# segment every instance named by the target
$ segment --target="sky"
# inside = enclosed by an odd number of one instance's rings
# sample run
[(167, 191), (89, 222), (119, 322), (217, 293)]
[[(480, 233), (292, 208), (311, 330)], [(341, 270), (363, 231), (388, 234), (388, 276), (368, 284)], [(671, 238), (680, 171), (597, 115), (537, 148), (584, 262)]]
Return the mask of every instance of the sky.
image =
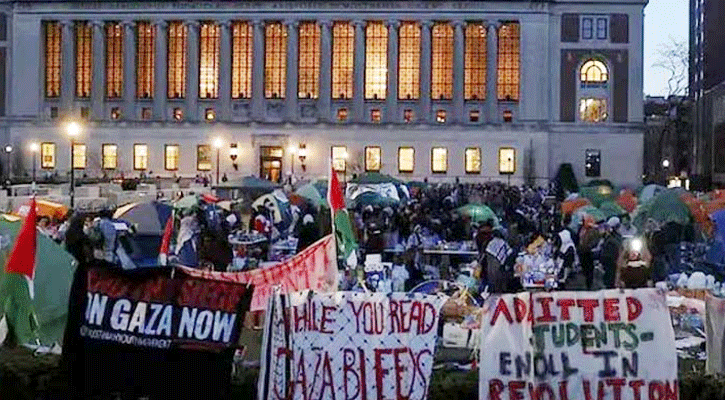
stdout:
[(669, 42), (673, 38), (687, 44), (689, 32), (689, 0), (650, 0), (645, 9), (644, 26), (644, 95), (667, 95), (667, 80), (668, 72), (652, 65), (658, 61), (657, 52), (661, 45)]

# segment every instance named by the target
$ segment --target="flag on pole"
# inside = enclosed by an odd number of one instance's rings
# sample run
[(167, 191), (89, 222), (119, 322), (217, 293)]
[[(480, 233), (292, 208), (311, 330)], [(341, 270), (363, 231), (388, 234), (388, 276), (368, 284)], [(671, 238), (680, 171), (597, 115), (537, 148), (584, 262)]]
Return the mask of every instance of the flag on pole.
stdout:
[(351, 224), (349, 215), (345, 206), (345, 202), (336, 173), (332, 167), (328, 188), (328, 201), (331, 210), (333, 230), (335, 234), (338, 256), (342, 256), (346, 261), (348, 267), (353, 268), (357, 267), (357, 257), (356, 253), (357, 245)]
[(164, 266), (167, 265), (169, 251), (170, 247), (171, 237), (173, 233), (174, 217), (173, 211), (167, 220), (164, 231), (159, 251), (159, 255), (158, 260), (159, 260), (159, 264)]

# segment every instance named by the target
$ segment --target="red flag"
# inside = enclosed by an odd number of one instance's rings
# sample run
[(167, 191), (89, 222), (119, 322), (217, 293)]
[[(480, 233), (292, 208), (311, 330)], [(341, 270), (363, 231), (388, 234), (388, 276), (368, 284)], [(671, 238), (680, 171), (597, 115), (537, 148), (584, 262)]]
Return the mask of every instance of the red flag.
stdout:
[(32, 280), (34, 277), (35, 270), (37, 233), (36, 230), (36, 217), (37, 215), (35, 197), (31, 198), (30, 209), (21, 228), (17, 236), (13, 250), (8, 260), (5, 271), (9, 273), (15, 273), (24, 275)]
[(169, 252), (170, 242), (173, 231), (173, 225), (174, 217), (172, 213), (168, 219), (164, 231), (160, 248), (159, 252), (160, 256), (162, 254), (167, 255)]
[(333, 214), (337, 211), (345, 209), (345, 202), (336, 173), (332, 167), (331, 170), (331, 174), (329, 183), (328, 188), (328, 203), (330, 204), (331, 210)]

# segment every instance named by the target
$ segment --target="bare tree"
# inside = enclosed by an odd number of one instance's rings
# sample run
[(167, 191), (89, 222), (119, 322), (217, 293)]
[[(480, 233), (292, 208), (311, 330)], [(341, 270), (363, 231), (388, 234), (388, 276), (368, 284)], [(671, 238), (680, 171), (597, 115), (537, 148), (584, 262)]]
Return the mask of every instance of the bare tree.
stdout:
[(653, 67), (663, 69), (668, 72), (669, 76), (667, 81), (668, 87), (668, 96), (686, 96), (688, 92), (689, 76), (689, 56), (688, 45), (686, 41), (676, 39), (670, 36), (668, 42), (660, 44), (657, 53), (658, 56), (656, 62), (652, 64)]

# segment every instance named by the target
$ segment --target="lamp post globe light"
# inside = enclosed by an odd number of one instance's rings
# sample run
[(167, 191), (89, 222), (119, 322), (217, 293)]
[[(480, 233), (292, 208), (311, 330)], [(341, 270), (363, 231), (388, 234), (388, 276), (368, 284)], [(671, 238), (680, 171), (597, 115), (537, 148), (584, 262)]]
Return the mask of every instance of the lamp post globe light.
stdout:
[(74, 172), (75, 167), (74, 164), (74, 155), (75, 137), (80, 134), (81, 128), (79, 124), (73, 121), (66, 125), (66, 133), (70, 139), (70, 189), (69, 193), (70, 197), (70, 207), (74, 209), (74, 195), (75, 191), (74, 189), (75, 185)]
[(213, 141), (213, 145), (216, 150), (216, 184), (219, 185), (220, 173), (220, 150), (223, 144), (223, 142), (221, 138), (220, 137), (216, 137)]
[(36, 156), (39, 151), (39, 146), (37, 142), (32, 142), (30, 145), (30, 150), (32, 154), (32, 189), (34, 192), (36, 185)]

